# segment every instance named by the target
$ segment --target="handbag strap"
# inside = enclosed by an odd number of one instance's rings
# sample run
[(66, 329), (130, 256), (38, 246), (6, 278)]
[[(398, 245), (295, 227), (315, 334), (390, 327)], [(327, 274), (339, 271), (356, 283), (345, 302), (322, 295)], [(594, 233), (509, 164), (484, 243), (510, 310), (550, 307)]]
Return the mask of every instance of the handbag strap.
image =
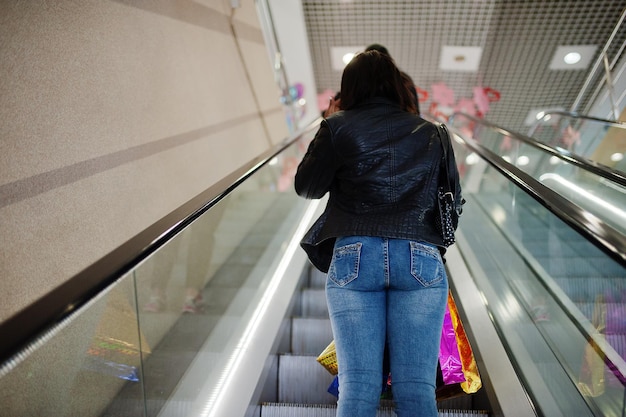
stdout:
[(444, 124), (436, 124), (442, 148), (442, 157), (441, 162), (439, 184), (443, 186), (445, 194), (452, 193), (449, 179), (448, 166), (448, 154), (447, 150), (450, 142), (449, 135), (446, 128)]

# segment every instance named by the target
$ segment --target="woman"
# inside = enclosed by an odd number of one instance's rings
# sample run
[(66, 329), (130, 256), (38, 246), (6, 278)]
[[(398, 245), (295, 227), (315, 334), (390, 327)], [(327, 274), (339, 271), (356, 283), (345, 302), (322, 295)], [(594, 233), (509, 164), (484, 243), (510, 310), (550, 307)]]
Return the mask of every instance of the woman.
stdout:
[[(368, 51), (357, 55), (344, 69), (341, 85), (341, 110), (325, 118), (300, 164), (295, 179), (296, 193), (306, 198), (320, 198), (330, 192), (327, 208), (303, 239), (302, 244), (313, 264), (322, 271), (328, 272), (326, 294), (339, 365), (339, 396), (337, 417), (375, 417), (380, 398), (384, 347), (388, 344), (393, 394), (398, 417), (437, 416), (435, 386), (439, 343), (448, 290), (448, 283), (442, 260), (443, 241), (435, 226), (437, 207), (437, 185), (442, 149), (436, 126), (416, 115), (412, 98), (405, 86), (400, 72), (391, 58), (376, 51)], [(461, 198), (453, 152), (449, 147), (451, 180), (459, 203)]]

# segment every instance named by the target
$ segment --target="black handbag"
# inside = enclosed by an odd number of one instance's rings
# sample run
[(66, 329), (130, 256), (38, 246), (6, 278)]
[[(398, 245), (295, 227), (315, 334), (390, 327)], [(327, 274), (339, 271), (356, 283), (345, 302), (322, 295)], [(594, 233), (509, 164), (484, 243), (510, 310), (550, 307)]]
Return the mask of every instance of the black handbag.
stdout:
[(437, 127), (443, 152), (441, 162), (437, 188), (439, 213), (435, 220), (435, 224), (443, 239), (443, 244), (447, 247), (455, 243), (455, 231), (458, 224), (458, 214), (456, 209), (455, 196), (450, 184), (448, 169), (448, 154), (447, 150), (449, 146), (450, 140), (446, 127), (442, 124), (437, 124)]

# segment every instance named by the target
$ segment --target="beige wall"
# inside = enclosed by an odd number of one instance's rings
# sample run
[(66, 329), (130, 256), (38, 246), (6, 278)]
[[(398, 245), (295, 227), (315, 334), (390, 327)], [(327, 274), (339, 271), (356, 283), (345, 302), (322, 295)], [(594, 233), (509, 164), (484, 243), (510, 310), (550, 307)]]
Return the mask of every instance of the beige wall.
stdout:
[(0, 5), (0, 321), (28, 305), (261, 152), (284, 138), (288, 133), (253, 0), (241, 0), (241, 8), (232, 10), (228, 0), (141, 0), (23, 1), (11, 0)]

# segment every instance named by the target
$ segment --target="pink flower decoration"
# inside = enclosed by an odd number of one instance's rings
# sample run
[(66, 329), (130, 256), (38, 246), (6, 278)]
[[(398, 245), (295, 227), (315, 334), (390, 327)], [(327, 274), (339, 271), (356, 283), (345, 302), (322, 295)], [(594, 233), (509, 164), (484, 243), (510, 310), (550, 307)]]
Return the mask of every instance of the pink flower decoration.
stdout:
[(500, 148), (500, 151), (505, 152), (511, 150), (513, 145), (512, 140), (509, 136), (504, 136), (499, 148)]
[(457, 103), (454, 108), (454, 111), (458, 112), (462, 112), (472, 116), (476, 116), (476, 109), (475, 105), (473, 101), (467, 98), (461, 98)]
[(448, 87), (445, 83), (442, 82), (431, 85), (432, 92), (433, 96), (433, 101), (437, 103), (442, 106), (452, 106), (455, 100), (454, 97), (454, 91)]
[(329, 107), (330, 99), (334, 97), (336, 93), (336, 92), (330, 89), (326, 89), (321, 93), (317, 95), (317, 97), (318, 107), (320, 112), (325, 110)]
[(574, 146), (580, 143), (580, 132), (574, 129), (569, 125), (565, 130), (561, 139), (561, 142), (565, 145), (568, 150), (572, 150)]
[(486, 93), (484, 87), (474, 87), (473, 92), (473, 100), (480, 113), (484, 115), (488, 112), (490, 107), (489, 104), (489, 98)]

